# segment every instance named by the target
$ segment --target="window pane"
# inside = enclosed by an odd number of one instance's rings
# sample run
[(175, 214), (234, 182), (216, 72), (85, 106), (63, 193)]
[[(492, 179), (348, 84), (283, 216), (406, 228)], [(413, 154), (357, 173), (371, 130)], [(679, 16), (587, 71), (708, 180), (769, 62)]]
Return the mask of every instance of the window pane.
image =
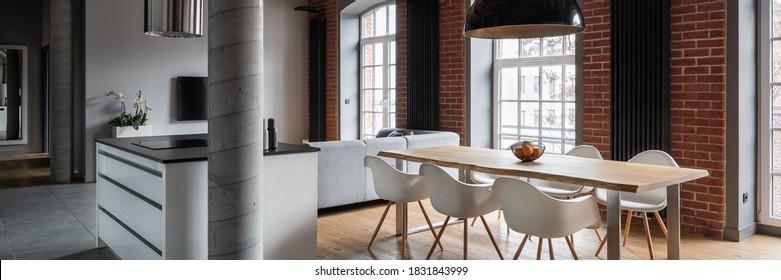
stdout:
[(373, 67), (367, 67), (363, 68), (363, 81), (362, 88), (364, 89), (371, 88), (373, 84), (374, 78), (374, 74)]
[(542, 137), (549, 137), (562, 138), (562, 126), (563, 122), (562, 105), (561, 103), (554, 103), (546, 102), (542, 104), (543, 111), (542, 118)]
[(773, 176), (772, 181), (772, 188), (771, 192), (772, 200), (772, 217), (781, 219), (781, 176)]
[(538, 93), (539, 85), (539, 67), (522, 67), (521, 70), (520, 84), (521, 92), (521, 100), (539, 100), (539, 91)]
[(373, 58), (373, 62), (375, 62), (371, 65), (382, 65), (384, 62), (384, 58), (383, 60), (384, 54), (384, 44), (380, 42), (381, 43), (375, 43), (373, 49), (373, 54), (372, 52)]
[(772, 23), (773, 37), (781, 37), (781, 0), (775, 0), (773, 1), (772, 14)]
[(564, 153), (568, 152), (570, 150), (576, 146), (575, 143), (575, 141), (566, 140), (564, 143)]
[(388, 26), (389, 30), (388, 34), (396, 34), (396, 6), (394, 5), (390, 5), (389, 8), (389, 13), (388, 18), (389, 22)]
[(573, 55), (575, 54), (576, 44), (576, 37), (573, 33), (573, 35), (565, 36), (564, 37), (563, 36), (565, 45), (564, 46), (564, 54), (567, 55)]
[(518, 96), (518, 68), (512, 67), (514, 68), (501, 68), (499, 75), (499, 89), (500, 95), (502, 100), (517, 100)]
[(781, 128), (781, 86), (773, 86), (772, 94), (771, 99), (772, 97), (772, 127)]
[(562, 154), (563, 154), (563, 145), (562, 140), (554, 139), (542, 139), (542, 143), (546, 146), (545, 153)]
[(781, 40), (777, 40), (772, 42), (772, 59), (771, 72), (773, 82), (781, 82)]
[(540, 40), (542, 39), (537, 38), (533, 38), (531, 39), (521, 39), (522, 50), (521, 57), (535, 57), (540, 56)]
[(498, 59), (519, 58), (519, 46), (520, 40), (516, 39), (502, 39), (498, 41)]
[(371, 12), (366, 14), (363, 18), (363, 34), (362, 38), (374, 37), (375, 36), (374, 29), (375, 24), (374, 22), (375, 16), (374, 12)]
[(543, 71), (542, 88), (543, 89), (542, 98), (544, 100), (562, 100), (562, 67), (559, 65), (555, 66), (549, 66), (543, 67)]
[(542, 39), (543, 43), (542, 48), (543, 46), (543, 56), (559, 56), (563, 54), (563, 37), (547, 37)]
[(373, 100), (373, 90), (365, 90), (363, 91), (362, 106), (362, 111), (371, 111), (372, 107)]
[(373, 135), (377, 135), (375, 134), (371, 124), (373, 123), (373, 114), (371, 113), (364, 113), (363, 116), (363, 132), (364, 134)]
[(389, 88), (396, 88), (396, 67), (397, 66), (393, 65), (389, 67)]
[(373, 125), (372, 134), (376, 135), (376, 134), (381, 128), (385, 127), (384, 124), (383, 115), (380, 111), (380, 113), (374, 113), (372, 125)]
[(381, 90), (374, 90), (373, 94), (372, 109), (373, 112), (382, 112), (384, 108), (384, 100), (383, 91)]
[(389, 52), (389, 64), (396, 64), (396, 43), (395, 41), (391, 41), (390, 43)]
[(375, 17), (376, 26), (375, 31), (375, 36), (382, 36), (387, 34), (387, 12), (386, 7), (381, 7), (375, 11), (376, 16)]
[(383, 88), (383, 67), (381, 66), (375, 66), (373, 67), (374, 75), (372, 86), (374, 88)]
[(499, 119), (500, 127), (500, 134), (518, 134), (518, 102), (501, 102), (500, 109), (500, 121)]
[(772, 138), (772, 172), (777, 173), (781, 173), (781, 131), (772, 131)]
[(571, 102), (567, 102), (565, 105), (565, 117), (564, 115), (565, 133), (564, 138), (569, 139), (576, 139), (576, 107), (575, 103)]
[(364, 65), (374, 65), (382, 63), (382, 61), (381, 60), (377, 61), (375, 57), (378, 50), (381, 54), (381, 49), (376, 49), (374, 44), (368, 44), (363, 46), (363, 51)]
[(522, 102), (520, 110), (521, 124), (521, 135), (539, 137), (539, 103), (535, 102)]
[(564, 83), (565, 81), (564, 93), (564, 97), (566, 101), (574, 101), (576, 98), (576, 73), (574, 65), (566, 65), (565, 68)]
[(519, 138), (516, 136), (506, 135), (502, 135), (500, 139), (500, 144), (499, 144), (501, 149), (505, 149), (509, 147), (511, 145), (517, 142), (519, 142)]

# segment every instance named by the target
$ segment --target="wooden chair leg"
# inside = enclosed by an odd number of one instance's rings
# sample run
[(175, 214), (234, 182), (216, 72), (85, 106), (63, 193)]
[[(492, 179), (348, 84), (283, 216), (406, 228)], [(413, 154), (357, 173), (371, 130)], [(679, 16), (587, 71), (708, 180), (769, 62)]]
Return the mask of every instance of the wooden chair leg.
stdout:
[(607, 239), (607, 235), (604, 237), (603, 237), (601, 242), (599, 246), (597, 252), (596, 250), (595, 256), (598, 256), (601, 251), (606, 243)]
[(594, 229), (594, 231), (599, 241), (602, 241), (602, 238), (599, 233), (598, 229)]
[(404, 202), (406, 203), (402, 203), (403, 213), (403, 221), (402, 219), (403, 225), (401, 251), (401, 259), (406, 261), (407, 257), (407, 253), (406, 249), (408, 233), (408, 203)]
[(433, 252), (436, 247), (436, 245), (440, 240), (443, 233), (448, 224), (450, 217), (451, 216), (447, 216), (442, 226), (438, 235), (436, 236), (435, 241), (432, 245), (428, 254), (426, 258), (426, 260), (429, 260)]
[(529, 234), (526, 234), (523, 239), (516, 252), (513, 258), (513, 260), (517, 260), (519, 257), (524, 246), (526, 242), (529, 238)]
[(666, 238), (668, 237), (668, 231), (658, 212), (656, 211), (652, 212), (654, 213), (655, 217), (661, 228)]
[(372, 245), (380, 229), (393, 202), (389, 202), (383, 213), (381, 218), (373, 234), (367, 247), (367, 248), (371, 248)]
[(645, 212), (644, 214), (643, 212), (643, 219), (644, 225), (647, 241), (648, 248), (651, 260), (654, 260), (655, 258), (654, 254), (652, 241), (651, 237), (649, 224), (648, 219)]
[(464, 231), (463, 236), (464, 234), (463, 247), (463, 259), (466, 260), (467, 260), (468, 244), (468, 226), (465, 222), (464, 225)]
[(566, 241), (573, 256), (574, 260), (579, 260), (578, 256), (577, 255), (572, 242), (569, 238), (565, 236), (565, 241)]
[(550, 238), (548, 238), (549, 257), (550, 260), (554, 260), (555, 259), (552, 246), (552, 239)]
[[(424, 207), (421, 201), (418, 201), (418, 203), (420, 207), (424, 217), (428, 225), (433, 236), (436, 238), (436, 232), (433, 227), (433, 225), (430, 220)], [(440, 241), (437, 241), (437, 243), (440, 248), (440, 250), (443, 250), (443, 247)]]
[(501, 260), (504, 260), (503, 256), (495, 240), (487, 223), (483, 216), (480, 216), (482, 223), (483, 223), (486, 230), (490, 239), (498, 254)]
[(471, 224), (471, 226), (475, 226), (474, 225), (477, 219), (477, 217), (476, 217), (474, 218), (473, 219), (473, 220)]
[(535, 259), (540, 260), (541, 258), (542, 244), (543, 242), (541, 241), (543, 241), (541, 237), (539, 237), (538, 240), (539, 245), (538, 243), (537, 258)]
[(497, 219), (501, 219), (502, 211), (502, 209), (499, 209), (498, 211), (498, 215)]
[(623, 243), (623, 247), (625, 247), (627, 242), (628, 237), (631, 224), (632, 216), (633, 211), (629, 210), (627, 215), (627, 219), (626, 223), (625, 228)]

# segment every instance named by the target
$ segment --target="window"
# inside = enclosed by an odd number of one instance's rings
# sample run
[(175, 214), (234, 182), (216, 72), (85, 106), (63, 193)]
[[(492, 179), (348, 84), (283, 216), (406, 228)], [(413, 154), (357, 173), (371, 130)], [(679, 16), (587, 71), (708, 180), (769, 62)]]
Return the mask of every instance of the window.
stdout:
[(361, 84), (360, 131), (362, 139), (373, 138), (381, 128), (391, 127), (395, 126), (396, 113), (396, 44), (395, 40), (396, 26), (396, 8), (394, 4), (376, 6), (361, 16), (361, 31), (360, 48), (361, 52), (360, 65)]
[(575, 34), (570, 36), (526, 39), (503, 39), (495, 41), (494, 75), (495, 103), (495, 147), (501, 149), (521, 140), (535, 140), (546, 144), (546, 152), (563, 153), (575, 146), (576, 128), (576, 119), (575, 110), (576, 102)]
[(761, 147), (759, 156), (761, 160), (760, 169), (761, 198), (760, 205), (760, 222), (767, 225), (781, 226), (781, 0), (761, 1), (763, 6), (759, 17), (762, 23), (760, 27), (760, 65), (761, 69), (760, 84), (760, 128)]

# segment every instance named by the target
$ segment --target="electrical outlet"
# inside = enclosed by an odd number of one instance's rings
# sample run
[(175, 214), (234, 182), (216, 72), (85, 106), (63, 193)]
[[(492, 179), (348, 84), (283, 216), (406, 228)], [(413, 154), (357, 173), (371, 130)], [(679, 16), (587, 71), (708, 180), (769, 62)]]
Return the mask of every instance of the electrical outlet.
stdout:
[(743, 193), (742, 197), (742, 201), (744, 204), (748, 202), (748, 193)]

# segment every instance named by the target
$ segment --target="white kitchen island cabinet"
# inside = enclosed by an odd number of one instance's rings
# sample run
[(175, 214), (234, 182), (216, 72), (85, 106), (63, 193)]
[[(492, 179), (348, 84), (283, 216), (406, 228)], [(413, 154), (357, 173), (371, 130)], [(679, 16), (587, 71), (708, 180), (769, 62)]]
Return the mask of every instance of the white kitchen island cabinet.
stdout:
[[(99, 139), (97, 145), (97, 217), (98, 247), (107, 247), (118, 259), (208, 259), (208, 232), (207, 149), (205, 145), (206, 134), (194, 135), (162, 136), (113, 139)], [(263, 227), (257, 229), (263, 231), (264, 249), (264, 259), (315, 259), (317, 235), (317, 149), (305, 146), (280, 143), (279, 150), (264, 153)]]

